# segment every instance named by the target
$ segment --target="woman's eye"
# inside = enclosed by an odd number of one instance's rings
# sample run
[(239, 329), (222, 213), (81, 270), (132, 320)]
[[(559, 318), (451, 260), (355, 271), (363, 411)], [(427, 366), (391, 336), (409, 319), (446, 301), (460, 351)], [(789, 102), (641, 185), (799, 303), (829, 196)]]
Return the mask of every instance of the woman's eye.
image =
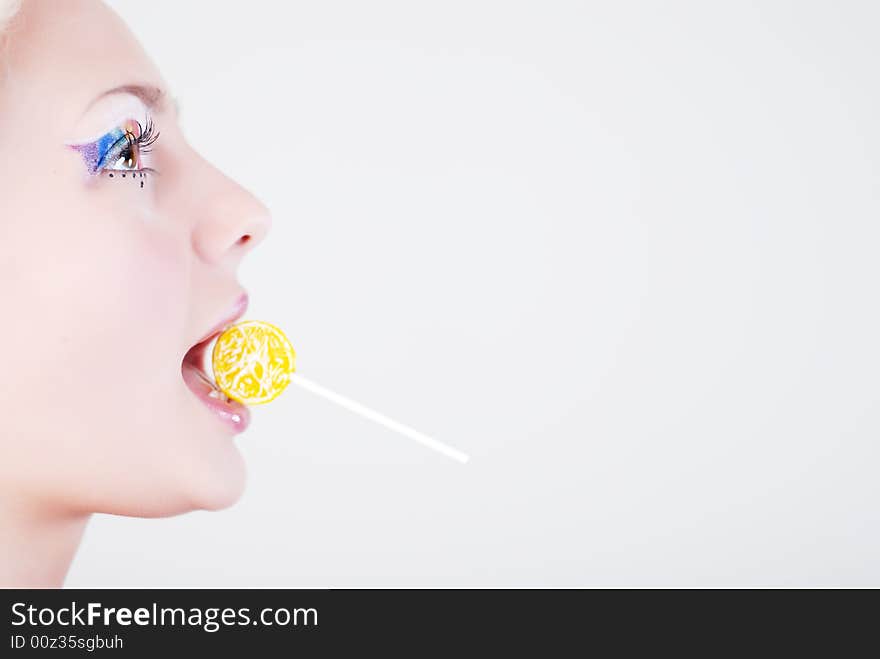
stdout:
[(98, 164), (98, 169), (105, 170), (122, 170), (124, 171), (140, 169), (141, 162), (137, 139), (132, 133), (126, 132), (111, 146)]
[(144, 157), (160, 134), (154, 129), (152, 121), (148, 119), (144, 125), (134, 120), (126, 121), (122, 125), (103, 135), (96, 140), (86, 143), (68, 145), (80, 153), (90, 174), (96, 175), (107, 171), (112, 178), (114, 172), (129, 172), (139, 173), (142, 176), (155, 170), (145, 166)]

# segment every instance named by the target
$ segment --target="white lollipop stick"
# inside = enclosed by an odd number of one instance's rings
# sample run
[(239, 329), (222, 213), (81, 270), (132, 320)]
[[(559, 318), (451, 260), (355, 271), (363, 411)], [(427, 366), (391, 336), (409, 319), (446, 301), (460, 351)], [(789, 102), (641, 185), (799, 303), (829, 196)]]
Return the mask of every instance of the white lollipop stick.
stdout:
[(367, 407), (321, 386), (293, 372), (290, 377), (291, 382), (344, 408), (367, 419), (375, 422), (389, 429), (399, 433), (434, 450), (463, 464), (468, 462), (469, 456), (462, 452), (401, 423), (395, 421)]

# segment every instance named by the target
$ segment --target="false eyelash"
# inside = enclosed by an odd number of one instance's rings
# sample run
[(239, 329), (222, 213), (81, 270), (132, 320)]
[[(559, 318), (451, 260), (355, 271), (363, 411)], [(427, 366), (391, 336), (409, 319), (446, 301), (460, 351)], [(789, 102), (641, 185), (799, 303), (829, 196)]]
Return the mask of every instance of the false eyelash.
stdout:
[(143, 126), (138, 120), (139, 136), (133, 140), (129, 138), (132, 145), (136, 143), (140, 152), (145, 153), (150, 152), (152, 145), (156, 142), (160, 135), (160, 131), (155, 130), (155, 126), (151, 117), (146, 117), (146, 126)]

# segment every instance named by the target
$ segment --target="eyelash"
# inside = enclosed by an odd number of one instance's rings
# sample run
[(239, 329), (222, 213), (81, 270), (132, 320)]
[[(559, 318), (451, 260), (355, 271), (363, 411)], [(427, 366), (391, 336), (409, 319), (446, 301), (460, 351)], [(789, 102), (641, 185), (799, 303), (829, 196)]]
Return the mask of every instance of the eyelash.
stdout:
[[(148, 117), (145, 126), (138, 121), (134, 122), (138, 125), (138, 136), (136, 137), (128, 130), (115, 142), (110, 146), (98, 165), (97, 171), (106, 172), (113, 178), (113, 171), (123, 171), (123, 178), (126, 172), (138, 173), (142, 176), (147, 173), (156, 173), (154, 169), (145, 167), (134, 169), (112, 167), (100, 164), (109, 160), (114, 163), (118, 162), (126, 152), (135, 149), (139, 158), (141, 154), (150, 153), (152, 147), (158, 139), (160, 133), (156, 130), (152, 119)], [(120, 150), (112, 159), (107, 158), (124, 139), (127, 143), (124, 150)], [(132, 154), (125, 160), (132, 161)]]
[(146, 118), (146, 128), (137, 122), (139, 130), (139, 137), (135, 139), (139, 146), (139, 150), (145, 153), (151, 151), (151, 147), (158, 140), (160, 133), (157, 129), (156, 131), (152, 118)]

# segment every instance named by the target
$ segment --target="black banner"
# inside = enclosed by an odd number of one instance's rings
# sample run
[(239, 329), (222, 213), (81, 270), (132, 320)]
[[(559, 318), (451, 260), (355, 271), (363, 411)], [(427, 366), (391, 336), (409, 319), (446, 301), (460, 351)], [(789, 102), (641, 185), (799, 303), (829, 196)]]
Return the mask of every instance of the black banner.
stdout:
[(873, 629), (873, 607), (858, 602), (874, 592), (835, 591), (585, 590), (299, 590), (284, 589), (196, 590), (151, 590), (74, 589), (68, 590), (0, 590), (5, 636), (0, 643), (0, 656), (8, 658), (52, 650), (54, 656), (99, 653), (121, 656), (162, 653), (173, 657), (219, 652), (285, 651), (285, 655), (308, 650), (311, 656), (345, 656), (380, 651), (415, 657), (445, 649), (457, 656), (471, 656), (475, 641), (485, 648), (540, 648), (534, 656), (568, 656), (604, 647), (618, 653), (631, 649), (683, 647), (705, 637), (705, 651), (744, 646), (743, 639), (762, 634), (762, 650), (770, 649), (774, 637), (784, 636), (786, 648), (795, 639), (815, 638), (844, 618), (848, 634), (837, 642), (852, 641), (854, 631)]

